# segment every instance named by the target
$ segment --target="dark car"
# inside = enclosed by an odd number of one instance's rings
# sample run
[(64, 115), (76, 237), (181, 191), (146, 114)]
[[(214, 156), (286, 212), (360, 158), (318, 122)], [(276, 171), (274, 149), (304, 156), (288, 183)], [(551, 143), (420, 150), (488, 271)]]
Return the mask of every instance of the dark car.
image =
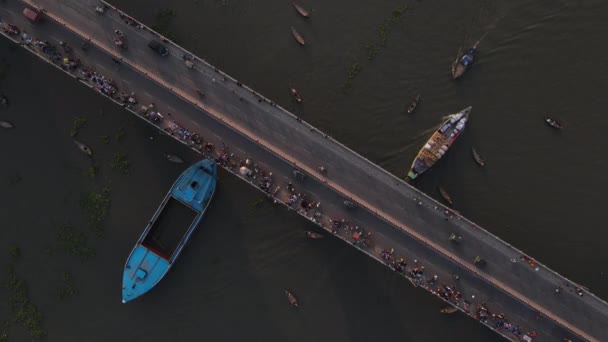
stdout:
[(151, 40), (148, 44), (149, 47), (156, 52), (162, 56), (167, 56), (169, 53), (168, 49), (163, 45), (159, 42), (155, 40)]

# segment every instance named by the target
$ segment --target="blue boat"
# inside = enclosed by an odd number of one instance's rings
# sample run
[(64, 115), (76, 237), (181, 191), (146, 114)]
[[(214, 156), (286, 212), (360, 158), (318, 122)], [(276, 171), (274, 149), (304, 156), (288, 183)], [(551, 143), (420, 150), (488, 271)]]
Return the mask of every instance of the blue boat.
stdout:
[(126, 303), (142, 295), (150, 290), (162, 279), (172, 266), (202, 218), (216, 190), (217, 176), (217, 165), (210, 160), (204, 159), (191, 166), (183, 172), (175, 182), (141, 235), (125, 264), (122, 286), (122, 302)]

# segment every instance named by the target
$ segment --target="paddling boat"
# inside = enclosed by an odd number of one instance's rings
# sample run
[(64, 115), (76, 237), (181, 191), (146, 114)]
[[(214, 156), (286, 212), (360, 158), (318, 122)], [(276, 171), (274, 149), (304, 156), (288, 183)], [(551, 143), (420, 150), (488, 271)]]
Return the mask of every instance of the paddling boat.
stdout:
[(472, 107), (468, 107), (463, 110), (455, 114), (449, 115), (447, 119), (431, 137), (421, 149), (414, 160), (408, 173), (406, 178), (413, 180), (433, 166), (447, 151), (461, 134), (464, 129), (470, 114)]
[(302, 17), (309, 18), (310, 16), (310, 12), (306, 10), (302, 7), (296, 3), (294, 2), (292, 2), (292, 3), (294, 7), (297, 11)]
[(481, 156), (479, 154), (473, 146), (471, 149), (473, 157), (477, 164), (483, 167), (485, 166), (485, 162)]
[(303, 46), (305, 45), (305, 41), (301, 34), (293, 27), (291, 27), (291, 31), (293, 36), (300, 45)]
[(561, 123), (554, 119), (547, 117), (544, 119), (547, 124), (552, 127), (559, 130), (563, 129), (563, 125)]
[(451, 198), (445, 189), (444, 189), (440, 186), (439, 185), (438, 190), (443, 199), (451, 206), (453, 205), (453, 202)]
[(442, 308), (441, 307), (440, 312), (443, 313), (448, 314), (453, 313), (458, 311), (458, 309), (456, 307), (452, 306), (446, 306)]
[(407, 109), (407, 113), (410, 114), (412, 114), (415, 110), (420, 100), (421, 96), (422, 95), (418, 94), (416, 96)]
[(299, 306), (298, 302), (296, 298), (289, 290), (285, 289), (284, 291), (290, 305), (291, 305), (297, 308)]
[(126, 262), (123, 273), (122, 290), (122, 302), (126, 303), (148, 292), (164, 277), (175, 262), (185, 245), (200, 222), (216, 190), (217, 174), (217, 165), (210, 160), (204, 159), (191, 166), (182, 173), (173, 185), (141, 235)]

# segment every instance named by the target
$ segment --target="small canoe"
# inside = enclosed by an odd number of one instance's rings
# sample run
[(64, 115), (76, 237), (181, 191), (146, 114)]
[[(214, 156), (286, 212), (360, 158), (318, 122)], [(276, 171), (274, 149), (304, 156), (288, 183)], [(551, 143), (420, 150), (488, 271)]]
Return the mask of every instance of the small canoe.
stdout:
[(90, 156), (94, 155), (93, 154), (92, 150), (86, 145), (83, 143), (76, 140), (74, 140), (75, 145), (79, 148), (79, 150), (86, 154)]
[(294, 7), (297, 11), (302, 17), (309, 18), (310, 16), (310, 12), (306, 10), (302, 7), (296, 3), (294, 2), (292, 2), (292, 3)]
[(298, 103), (302, 103), (302, 99), (299, 95), (299, 94), (295, 88), (290, 88), (290, 91), (292, 95)]
[(291, 27), (291, 31), (293, 36), (300, 45), (303, 46), (305, 45), (305, 41), (301, 34), (293, 27)]
[(171, 162), (176, 163), (182, 163), (184, 162), (183, 159), (178, 156), (172, 154), (166, 153), (165, 156), (166, 159)]
[(306, 231), (305, 234), (308, 238), (313, 239), (319, 239), (323, 238), (323, 236), (322, 234), (311, 231)]
[(5, 121), (0, 121), (0, 127), (5, 129), (9, 129), (14, 128), (14, 125), (9, 122)]
[(481, 167), (485, 166), (485, 162), (481, 156), (479, 154), (473, 146), (471, 149), (474, 160), (476, 161), (478, 165), (483, 166)]
[(456, 312), (459, 310), (456, 307), (452, 306), (445, 306), (440, 309), (441, 314), (442, 313), (448, 314)]
[(412, 101), (407, 109), (407, 113), (410, 114), (412, 114), (415, 110), (420, 100), (421, 95), (419, 94), (417, 94), (413, 101)]
[(553, 128), (560, 130), (563, 129), (563, 125), (561, 123), (554, 119), (547, 117), (543, 119), (547, 124)]
[(451, 198), (447, 192), (440, 186), (438, 186), (438, 190), (443, 199), (451, 206), (453, 205), (453, 202)]
[(296, 298), (289, 290), (285, 289), (284, 291), (290, 305), (295, 306), (293, 307), (297, 307), (299, 306), (298, 302)]

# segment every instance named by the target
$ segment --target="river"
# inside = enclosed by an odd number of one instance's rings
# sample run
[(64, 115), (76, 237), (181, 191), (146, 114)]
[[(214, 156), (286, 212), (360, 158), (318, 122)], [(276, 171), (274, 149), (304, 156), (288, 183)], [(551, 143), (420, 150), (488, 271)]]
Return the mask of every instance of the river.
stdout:
[[(150, 25), (161, 8), (173, 8), (176, 14), (170, 26), (179, 43), (400, 177), (443, 116), (470, 105), (474, 107), (467, 130), (442, 161), (420, 179), (416, 186), (438, 198), (438, 184), (450, 192), (457, 210), (495, 234), (603, 298), (608, 298), (608, 257), (601, 196), (608, 187), (608, 162), (600, 144), (602, 132), (608, 130), (607, 106), (608, 72), (603, 44), (608, 34), (608, 3), (599, 0), (435, 1), (402, 2), (383, 0), (357, 4), (344, 0), (302, 2), (315, 10), (309, 21), (299, 17), (289, 2), (272, 0), (263, 2), (227, 0), (162, 1), (122, 0), (114, 4)], [(447, 316), (437, 313), (441, 302), (337, 239), (307, 240), (302, 233), (313, 225), (265, 201), (258, 192), (229, 174), (221, 173), (218, 193), (201, 225), (168, 277), (142, 299), (126, 305), (120, 303), (121, 272), (127, 255), (168, 188), (184, 166), (166, 162), (162, 153), (171, 152), (191, 162), (198, 156), (35, 57), (1, 39), (2, 89), (12, 104), (0, 112), (0, 120), (11, 121), (17, 128), (0, 132), (0, 252), (19, 245), (22, 257), (15, 262), (18, 275), (28, 283), (30, 300), (42, 311), (49, 341), (160, 340), (193, 340), (230, 341), (247, 339), (277, 341), (462, 340), (477, 341), (500, 340), (499, 336), (463, 315)], [(112, 206), (103, 223), (104, 237), (99, 239), (86, 226), (80, 204), (84, 192), (109, 186)], [(84, 261), (63, 251), (57, 234), (66, 223), (84, 232), (97, 255)], [(480, 40), (479, 62), (458, 82), (450, 80), (449, 67), (459, 50)], [(74, 146), (70, 133), (76, 117), (87, 118), (76, 137), (92, 146), (99, 170), (94, 178), (85, 174), (92, 162)], [(382, 24), (400, 4), (408, 6), (398, 22), (387, 26), (385, 47), (380, 47)], [(115, 153), (126, 151), (131, 169), (127, 176), (110, 167)], [(77, 294), (60, 299), (64, 271), (71, 273)], [(541, 121), (548, 114), (565, 122), (566, 129), (558, 134)], [(342, 90), (353, 62), (363, 66), (348, 92)], [(3, 287), (0, 291), (0, 321), (10, 316), (6, 304), (11, 293)], [(287, 304), (282, 288), (292, 289), (302, 306), (296, 311)], [(15, 325), (8, 330), (10, 341), (28, 340), (27, 331)], [(418, 92), (423, 98), (415, 114), (408, 116), (403, 109)], [(472, 145), (486, 158), (486, 168), (479, 168), (471, 158)], [(296, 27), (308, 41), (303, 49), (291, 37), (290, 26)], [(305, 104), (293, 104), (287, 87), (296, 86)], [(378, 53), (370, 62), (365, 46), (375, 43)], [(2, 266), (11, 262), (7, 252), (0, 255)]]

